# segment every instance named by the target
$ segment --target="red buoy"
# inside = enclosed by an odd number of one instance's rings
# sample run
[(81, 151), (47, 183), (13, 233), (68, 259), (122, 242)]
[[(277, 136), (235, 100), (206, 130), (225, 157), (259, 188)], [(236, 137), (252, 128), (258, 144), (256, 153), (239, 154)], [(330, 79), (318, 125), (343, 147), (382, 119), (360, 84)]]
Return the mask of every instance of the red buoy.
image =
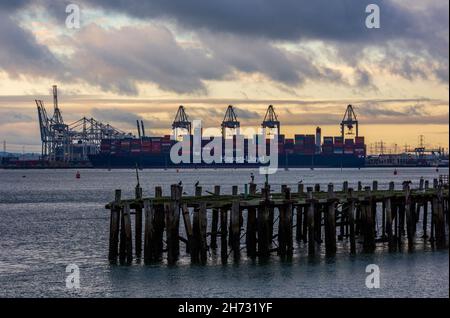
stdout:
[(394, 171), (394, 175), (398, 175), (396, 174), (398, 173), (396, 169)]
[(79, 171), (77, 171), (76, 176), (77, 179), (80, 179), (81, 176)]

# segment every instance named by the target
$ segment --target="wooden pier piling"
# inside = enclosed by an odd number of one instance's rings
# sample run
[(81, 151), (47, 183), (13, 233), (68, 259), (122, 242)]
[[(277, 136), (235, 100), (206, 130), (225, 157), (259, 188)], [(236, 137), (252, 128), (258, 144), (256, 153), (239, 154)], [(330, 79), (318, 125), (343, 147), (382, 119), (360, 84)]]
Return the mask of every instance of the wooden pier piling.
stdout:
[[(219, 215), (219, 211), (217, 208), (213, 208), (215, 209), (212, 209), (212, 215), (211, 232), (211, 236), (210, 245), (211, 249), (216, 249), (217, 247), (217, 240)], [(214, 190), (214, 195), (220, 196), (220, 186), (215, 185)]]
[[(377, 180), (363, 190), (361, 182), (357, 182), (359, 191), (352, 190), (345, 181), (341, 190), (336, 191), (334, 185), (330, 183), (325, 191), (320, 191), (320, 185), (305, 188), (302, 183), (297, 184), (297, 192), (291, 192), (291, 187), (286, 184), (281, 185), (281, 193), (271, 192), (269, 184), (265, 183), (257, 195), (257, 185), (253, 182), (246, 186), (245, 194), (238, 194), (238, 186), (232, 186), (230, 194), (220, 194), (220, 186), (214, 186), (213, 192), (206, 190), (206, 195), (202, 195), (202, 187), (196, 185), (195, 196), (182, 196), (182, 187), (178, 184), (170, 185), (170, 196), (162, 196), (162, 187), (156, 187), (154, 197), (144, 199), (141, 186), (135, 187), (135, 196), (131, 199), (122, 199), (121, 190), (116, 190), (114, 200), (106, 206), (110, 213), (108, 261), (112, 264), (133, 264), (134, 257), (138, 263), (143, 253), (144, 264), (160, 262), (165, 254), (169, 265), (176, 264), (180, 256), (180, 244), (184, 244), (193, 264), (207, 264), (209, 247), (213, 256), (219, 248), (222, 263), (227, 265), (230, 252), (237, 263), (245, 255), (251, 259), (268, 259), (273, 252), (277, 252), (281, 259), (288, 260), (303, 249), (311, 257), (324, 252), (328, 255), (335, 255), (339, 243), (352, 254), (357, 254), (359, 250), (356, 241), (362, 241), (362, 252), (371, 253), (385, 241), (390, 252), (402, 247), (402, 237), (406, 236), (410, 250), (420, 244), (428, 244), (427, 236), (429, 223), (431, 244), (439, 249), (447, 248), (448, 214), (448, 183), (433, 180), (433, 188), (429, 187), (428, 180), (421, 179), (417, 189), (413, 189), (410, 182), (405, 182), (402, 189), (396, 190), (392, 181), (386, 189), (381, 189)], [(416, 226), (422, 226), (424, 240), (416, 240)], [(185, 228), (180, 234), (180, 217)], [(321, 245), (323, 227), (325, 245)], [(245, 238), (245, 245), (241, 245), (241, 236)], [(298, 244), (294, 245), (294, 235)], [(245, 247), (246, 253), (240, 254)]]
[(121, 209), (120, 205), (121, 197), (121, 189), (116, 189), (115, 192), (115, 199), (110, 209), (111, 210), (110, 221), (109, 255), (108, 257), (111, 264), (117, 264), (118, 251), (119, 233), (120, 217)]
[(235, 262), (239, 261), (240, 257), (240, 211), (239, 200), (233, 200), (231, 210), (231, 247), (233, 251), (234, 260)]
[[(142, 253), (142, 219), (143, 215), (142, 210), (142, 205), (137, 205), (135, 211), (135, 250), (136, 258), (140, 260)], [(141, 200), (142, 198), (142, 189), (139, 184), (138, 184), (135, 189), (135, 199), (137, 200)]]
[[(257, 230), (256, 207), (248, 207), (247, 212), (247, 217), (246, 238), (246, 242), (247, 254), (250, 258), (254, 259), (257, 255)], [(249, 193), (252, 197), (256, 195), (256, 184), (250, 184), (250, 189)]]
[[(328, 184), (328, 199), (327, 197), (328, 204), (328, 208), (325, 215), (325, 238), (326, 252), (328, 255), (332, 255), (336, 253), (336, 210), (337, 200), (334, 191), (333, 184)], [(343, 220), (341, 216), (341, 224), (343, 224)]]
[(308, 255), (313, 256), (315, 253), (315, 236), (314, 238), (315, 232), (315, 207), (316, 205), (313, 196), (312, 188), (307, 187), (307, 200), (309, 207), (308, 205), (307, 218), (307, 222), (308, 228), (307, 226), (308, 244)]

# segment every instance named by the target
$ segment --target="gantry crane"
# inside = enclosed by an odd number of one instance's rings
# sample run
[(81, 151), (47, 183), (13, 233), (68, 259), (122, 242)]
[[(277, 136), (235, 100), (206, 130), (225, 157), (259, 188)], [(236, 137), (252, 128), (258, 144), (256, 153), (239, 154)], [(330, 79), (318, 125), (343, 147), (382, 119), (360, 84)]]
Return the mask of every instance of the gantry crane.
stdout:
[(180, 105), (177, 112), (174, 120), (172, 124), (173, 138), (175, 140), (180, 140), (178, 139), (183, 137), (182, 136), (187, 134), (191, 136), (191, 123), (185, 111), (184, 105)]
[(280, 135), (280, 122), (274, 110), (273, 105), (269, 105), (267, 110), (263, 121), (261, 125), (264, 130), (269, 129), (268, 134), (269, 135), (274, 134), (272, 133), (271, 133), (275, 128), (276, 130), (277, 135)]
[(100, 144), (102, 139), (113, 138), (124, 138), (133, 136), (106, 124), (104, 124), (92, 118), (88, 118), (84, 117), (70, 124), (65, 124), (58, 103), (57, 86), (53, 85), (53, 97), (54, 111), (53, 116), (49, 118), (42, 100), (34, 100), (37, 107), (42, 145), (41, 154), (43, 159), (51, 161), (64, 161), (87, 160), (89, 154), (96, 154), (99, 150)]
[(223, 138), (226, 138), (226, 135), (227, 129), (231, 129), (234, 133), (234, 134), (238, 133), (238, 131), (240, 127), (240, 122), (238, 121), (232, 105), (229, 105), (227, 109), (223, 120), (221, 125)]
[(342, 138), (344, 141), (345, 133), (345, 128), (347, 128), (348, 132), (347, 131), (348, 136), (353, 134), (353, 129), (355, 126), (356, 133), (356, 137), (360, 136), (359, 135), (359, 132), (358, 121), (352, 105), (348, 105), (342, 121), (340, 125), (341, 125), (341, 132)]

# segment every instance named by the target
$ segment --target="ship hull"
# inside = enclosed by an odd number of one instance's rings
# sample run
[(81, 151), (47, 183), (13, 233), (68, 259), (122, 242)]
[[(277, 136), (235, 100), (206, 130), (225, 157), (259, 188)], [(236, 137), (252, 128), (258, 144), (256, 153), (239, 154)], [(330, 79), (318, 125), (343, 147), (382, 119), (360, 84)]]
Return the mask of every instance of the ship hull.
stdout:
[[(132, 168), (136, 167), (143, 168), (153, 168), (157, 169), (166, 168), (251, 168), (263, 166), (261, 163), (219, 163), (214, 163), (210, 164), (204, 163), (186, 163), (174, 164), (171, 160), (169, 154), (154, 154), (128, 155), (124, 156), (107, 154), (99, 154), (88, 156), (94, 168)], [(294, 154), (290, 154), (286, 156), (279, 156), (277, 168), (308, 168), (312, 167), (349, 168), (356, 168), (363, 167), (365, 163), (365, 158), (353, 155), (339, 154), (318, 154), (314, 155)]]

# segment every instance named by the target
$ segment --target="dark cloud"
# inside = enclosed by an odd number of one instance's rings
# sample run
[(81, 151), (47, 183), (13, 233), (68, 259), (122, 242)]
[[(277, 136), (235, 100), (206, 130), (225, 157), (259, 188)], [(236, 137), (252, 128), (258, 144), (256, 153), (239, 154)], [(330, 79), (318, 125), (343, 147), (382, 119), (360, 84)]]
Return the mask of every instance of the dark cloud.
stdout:
[(0, 1), (0, 10), (8, 10), (6, 11), (16, 10), (24, 7), (31, 3), (31, 0), (3, 0), (5, 1)]
[(0, 13), (0, 69), (3, 69), (10, 77), (17, 78), (23, 75), (31, 75), (35, 78), (44, 77), (53, 77), (58, 73), (63, 74), (63, 65), (46, 46), (39, 44), (31, 33), (23, 29), (7, 14), (2, 10)]
[(318, 0), (314, 1), (304, 0), (283, 0), (279, 1), (259, 0), (219, 0), (215, 1), (201, 0), (174, 0), (170, 1), (160, 0), (141, 1), (137, 0), (91, 0), (87, 2), (105, 9), (128, 14), (140, 18), (154, 18), (165, 17), (175, 19), (180, 25), (193, 29), (206, 29), (215, 31), (269, 38), (279, 40), (295, 40), (303, 38), (345, 41), (368, 41), (401, 35), (409, 34), (415, 22), (411, 18), (410, 13), (392, 1), (375, 0), (370, 2), (377, 4), (381, 7), (383, 28), (374, 33), (365, 27), (366, 14), (365, 9), (368, 3), (357, 0)]
[(366, 88), (370, 89), (377, 90), (377, 88), (373, 82), (373, 80), (372, 76), (366, 69), (356, 68), (355, 72), (355, 76), (356, 84), (355, 82), (356, 87), (361, 88)]
[(213, 34), (209, 32), (200, 32), (199, 36), (204, 46), (209, 48), (215, 58), (223, 63), (232, 67), (237, 71), (247, 73), (258, 73), (266, 76), (273, 81), (284, 84), (287, 86), (298, 86), (309, 80), (319, 80), (337, 83), (344, 82), (340, 72), (314, 63), (314, 59), (309, 58), (308, 54), (303, 54), (289, 51), (275, 46), (262, 39), (220, 34)]
[[(374, 30), (365, 28), (366, 2), (358, 0), (313, 1), (301, 0), (267, 1), (263, 0), (219, 0), (215, 1), (197, 0), (148, 1), (128, 0), (80, 0), (82, 9), (99, 8), (105, 10), (105, 14), (118, 13), (148, 20), (157, 20), (159, 25), (133, 26), (118, 28), (103, 28), (96, 24), (86, 25), (69, 40), (61, 44), (74, 53), (68, 56), (56, 55), (50, 48), (38, 43), (32, 34), (19, 26), (11, 16), (21, 9), (45, 8), (62, 26), (65, 16), (64, 7), (71, 1), (1, 1), (0, 6), (0, 42), (5, 49), (0, 50), (0, 68), (12, 77), (26, 76), (51, 78), (61, 82), (94, 85), (102, 90), (128, 95), (138, 94), (140, 84), (152, 83), (161, 89), (182, 94), (204, 95), (208, 93), (207, 81), (230, 80), (238, 78), (239, 74), (259, 74), (283, 91), (295, 95), (295, 89), (310, 81), (318, 83), (324, 82), (347, 86), (352, 88), (377, 90), (371, 67), (411, 80), (433, 78), (448, 85), (448, 1), (411, 1), (407, 4), (397, 1), (370, 1), (379, 4), (381, 11), (381, 28)], [(162, 25), (168, 21), (175, 21), (179, 30), (193, 31), (195, 45), (175, 38), (174, 34)], [(348, 79), (337, 69), (327, 66), (342, 63), (352, 69), (354, 75)], [(322, 43), (325, 49), (306, 49), (309, 41)], [(319, 57), (317, 53), (324, 54), (325, 58)], [(286, 45), (295, 48), (287, 50)]]
[(147, 82), (154, 83), (162, 89), (179, 93), (193, 93), (204, 94), (206, 90), (203, 80), (220, 79), (228, 72), (228, 67), (208, 55), (205, 49), (180, 45), (174, 38), (172, 33), (167, 28), (152, 25), (144, 27), (127, 27), (107, 30), (94, 25), (90, 25), (81, 29), (75, 40), (75, 52), (70, 59), (71, 71), (73, 78), (82, 80), (94, 85), (100, 86), (103, 90), (116, 92), (129, 95), (138, 94), (137, 84)]

